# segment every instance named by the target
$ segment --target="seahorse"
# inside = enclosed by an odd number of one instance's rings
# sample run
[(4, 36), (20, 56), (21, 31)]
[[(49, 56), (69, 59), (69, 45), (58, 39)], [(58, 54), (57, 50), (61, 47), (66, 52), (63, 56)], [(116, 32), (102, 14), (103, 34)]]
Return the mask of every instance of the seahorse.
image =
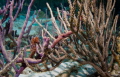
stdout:
[(34, 58), (33, 57), (36, 51), (36, 44), (39, 44), (40, 42), (38, 37), (35, 37), (31, 39), (31, 52), (29, 56), (30, 58)]

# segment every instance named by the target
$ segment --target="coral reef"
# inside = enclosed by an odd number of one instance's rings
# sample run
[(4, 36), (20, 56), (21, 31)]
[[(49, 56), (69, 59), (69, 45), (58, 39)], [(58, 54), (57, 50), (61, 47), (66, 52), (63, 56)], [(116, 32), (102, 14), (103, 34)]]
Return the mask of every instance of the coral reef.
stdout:
[[(60, 11), (58, 7), (57, 9), (57, 13), (58, 11), (57, 18), (54, 14), (49, 4), (47, 2), (46, 4), (50, 12), (50, 14), (51, 18), (43, 22), (47, 23), (48, 21), (52, 21), (53, 30), (48, 30), (49, 27), (46, 23), (44, 27), (39, 18), (39, 14), (41, 10), (39, 10), (33, 14), (33, 18), (31, 20), (30, 17), (30, 11), (33, 4), (34, 0), (31, 0), (28, 6), (26, 17), (20, 32), (16, 37), (12, 35), (16, 31), (13, 31), (14, 23), (19, 14), (22, 10), (24, 4), (24, 0), (7, 0), (4, 8), (0, 9), (0, 13), (3, 17), (0, 21), (0, 72), (0, 76), (9, 76), (10, 70), (14, 70), (14, 76), (17, 77), (28, 67), (33, 71), (36, 72), (41, 72), (54, 70), (57, 67), (64, 61), (67, 60), (71, 60), (79, 62), (79, 66), (86, 65), (84, 64), (89, 64), (93, 66), (94, 67), (96, 71), (98, 76), (105, 77), (110, 77), (115, 74), (119, 74), (118, 68), (117, 70), (118, 65), (120, 65), (119, 54), (119, 42), (116, 43), (116, 37), (118, 42), (120, 38), (116, 36), (116, 27), (118, 16), (118, 15), (114, 16), (114, 7), (116, 0), (107, 0), (107, 3), (102, 0), (68, 0), (70, 10), (69, 11), (63, 8)], [(35, 36), (29, 37), (31, 29), (32, 31), (32, 26), (35, 22), (39, 25), (40, 29), (39, 34), (39, 36)], [(14, 46), (13, 46), (12, 50), (7, 50), (5, 40), (7, 38), (9, 38), (12, 42)], [(68, 70), (68, 74), (61, 74), (61, 76), (69, 76), (70, 72), (74, 69), (71, 67), (72, 68)], [(24, 45), (22, 45), (23, 38), (27, 40), (28, 42)], [(29, 18), (32, 22), (28, 25)], [(60, 24), (57, 23), (56, 20), (60, 21)], [(115, 61), (119, 64), (117, 64), (113, 65)], [(6, 53), (9, 52), (11, 51), (14, 53), (8, 53), (10, 54)], [(28, 54), (27, 53), (27, 51), (30, 51), (30, 54)], [(12, 58), (9, 57), (12, 56)], [(42, 66), (39, 65), (42, 64)], [(9, 72), (8, 74), (6, 73)]]

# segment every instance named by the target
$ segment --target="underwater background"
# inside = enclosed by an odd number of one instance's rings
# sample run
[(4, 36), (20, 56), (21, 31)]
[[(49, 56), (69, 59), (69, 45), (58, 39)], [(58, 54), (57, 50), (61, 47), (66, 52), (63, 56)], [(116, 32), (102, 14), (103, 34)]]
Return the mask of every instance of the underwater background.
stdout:
[[(50, 13), (47, 6), (46, 7), (46, 3), (49, 3), (50, 6), (56, 19), (57, 19), (57, 18), (58, 14), (56, 9), (57, 7), (62, 10), (70, 10), (69, 7), (68, 0), (35, 0), (35, 2), (34, 2), (30, 12), (30, 17), (28, 21), (27, 26), (29, 26), (31, 24), (32, 20), (32, 18), (36, 16), (37, 15), (33, 16), (34, 12), (34, 11), (38, 11), (39, 9), (41, 10), (38, 16), (38, 19), (45, 28), (47, 24), (47, 28), (49, 32), (50, 31), (54, 36), (56, 36), (56, 32), (55, 34), (54, 31), (52, 23), (50, 18), (50, 16), (51, 18)], [(30, 69), (24, 70), (25, 72), (18, 77), (54, 77), (58, 75), (63, 71), (70, 70), (68, 69), (74, 68), (70, 75), (70, 77), (95, 77), (97, 76), (93, 76), (96, 74), (96, 70), (90, 65), (84, 65), (81, 67), (78, 65), (80, 64), (71, 60), (68, 60), (68, 62), (64, 62), (64, 61), (60, 64), (61, 65), (54, 70), (49, 72), (38, 73), (34, 72), (31, 70)], [(18, 16), (16, 20), (14, 21), (14, 25), (13, 30), (16, 32), (12, 35), (14, 36), (18, 36), (20, 34), (22, 27), (23, 24), (25, 20), (26, 16), (27, 9), (29, 4), (31, 0), (25, 0), (22, 11)], [(40, 31), (41, 29), (37, 23), (34, 23), (32, 26), (31, 30), (29, 35), (31, 36), (30, 38), (37, 36), (41, 39), (43, 38), (39, 35), (41, 34)], [(117, 1), (115, 5), (115, 15), (119, 14), (120, 16), (120, 0), (115, 0)], [(13, 49), (13, 47), (12, 43), (9, 38), (8, 40), (6, 37), (6, 45), (7, 43), (6, 49), (8, 50)], [(118, 18), (117, 29), (116, 27), (117, 31), (118, 33), (120, 30), (120, 17)], [(25, 38), (23, 42), (22, 40), (21, 47), (23, 47), (23, 46), (28, 44), (28, 40), (26, 39)], [(3, 6), (5, 4), (6, 0), (0, 0), (0, 6)], [(30, 53), (31, 52), (26, 52), (28, 53), (25, 53), (25, 54), (27, 58)], [(59, 26), (62, 24), (57, 20), (56, 21)], [(2, 18), (1, 14), (0, 16), (0, 20)], [(10, 55), (10, 57), (12, 56), (14, 55)], [(16, 39), (16, 37), (13, 38)], [(93, 73), (94, 75), (92, 75)], [(28, 30), (28, 27), (27, 28)]]
[[(57, 16), (57, 10), (56, 9), (57, 7), (61, 9), (68, 10), (69, 10), (69, 7), (68, 0), (35, 0), (35, 3), (34, 1), (33, 5), (31, 9), (31, 16), (33, 14), (35, 10), (37, 10), (41, 9), (41, 12), (39, 17), (42, 18), (46, 18), (45, 14), (47, 13), (47, 16), (51, 17), (50, 16), (50, 12), (48, 10), (46, 3), (50, 3), (49, 4), (52, 9), (54, 15)], [(22, 12), (20, 13), (23, 15), (25, 15), (27, 11), (28, 6), (30, 2), (30, 0), (25, 0), (25, 1)], [(115, 9), (114, 8), (115, 12), (115, 15), (120, 14), (120, 7), (119, 3), (120, 5), (120, 0), (116, 0)], [(0, 6), (3, 6), (5, 4), (6, 0), (0, 0)], [(120, 24), (120, 17), (118, 20), (117, 30), (118, 28), (120, 30), (119, 26)], [(108, 1), (106, 0), (105, 0), (103, 1)]]

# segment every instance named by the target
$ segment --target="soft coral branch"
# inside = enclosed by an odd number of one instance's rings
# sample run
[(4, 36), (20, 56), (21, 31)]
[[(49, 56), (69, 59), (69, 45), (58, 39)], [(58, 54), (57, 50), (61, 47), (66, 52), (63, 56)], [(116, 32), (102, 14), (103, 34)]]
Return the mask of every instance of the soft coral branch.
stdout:
[(31, 2), (29, 6), (28, 5), (28, 10), (26, 16), (26, 18), (24, 24), (22, 28), (22, 30), (17, 40), (17, 45), (18, 47), (17, 51), (20, 52), (20, 48), (21, 40), (25, 31), (27, 24), (30, 14), (30, 10), (32, 5), (34, 1), (35, 0), (31, 0)]
[(57, 40), (56, 38), (51, 46), (51, 48), (55, 47), (55, 45), (63, 39), (70, 36), (70, 35), (74, 33), (72, 31), (68, 31), (68, 32), (61, 34), (57, 37)]

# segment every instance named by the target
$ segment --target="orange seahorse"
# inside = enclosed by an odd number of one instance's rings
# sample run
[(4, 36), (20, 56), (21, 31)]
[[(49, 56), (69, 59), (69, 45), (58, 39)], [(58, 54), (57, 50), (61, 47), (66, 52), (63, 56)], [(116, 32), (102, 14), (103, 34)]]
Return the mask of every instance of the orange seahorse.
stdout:
[(40, 42), (38, 37), (35, 37), (31, 39), (31, 52), (29, 56), (30, 58), (34, 58), (33, 57), (36, 51), (36, 44), (39, 44)]

